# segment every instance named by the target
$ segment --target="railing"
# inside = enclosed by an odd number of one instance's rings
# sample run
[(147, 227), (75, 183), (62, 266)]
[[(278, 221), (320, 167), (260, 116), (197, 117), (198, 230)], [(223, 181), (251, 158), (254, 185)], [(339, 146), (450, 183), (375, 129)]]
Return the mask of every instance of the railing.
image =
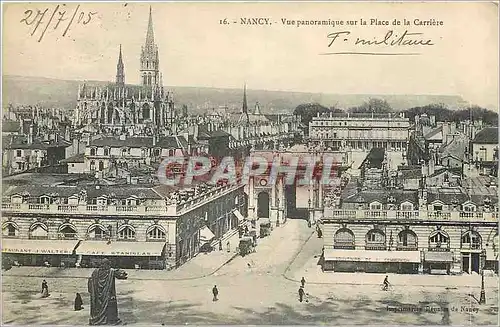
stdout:
[(396, 250), (399, 251), (417, 251), (418, 249), (418, 248), (417, 244), (413, 244), (405, 245), (399, 244), (396, 246)]
[(386, 250), (387, 246), (386, 246), (385, 242), (372, 242), (368, 241), (365, 246), (365, 249), (368, 250)]
[(27, 213), (60, 214), (91, 215), (101, 214), (112, 215), (128, 215), (132, 214), (153, 216), (158, 215), (164, 215), (171, 216), (180, 214), (205, 204), (216, 198), (223, 196), (243, 186), (239, 184), (233, 185), (229, 184), (219, 187), (215, 187), (205, 192), (200, 194), (193, 198), (181, 203), (175, 203), (168, 205), (115, 205), (81, 204), (48, 204), (26, 203), (2, 203), (2, 212), (14, 212)]
[(469, 222), (473, 221), (482, 222), (498, 222), (498, 212), (469, 212), (449, 211), (445, 212), (441, 211), (427, 211), (423, 210), (419, 211), (407, 211), (385, 210), (342, 210), (329, 208), (325, 208), (323, 220), (356, 220), (360, 219), (375, 220), (409, 220), (430, 221), (434, 220), (439, 221), (456, 221)]

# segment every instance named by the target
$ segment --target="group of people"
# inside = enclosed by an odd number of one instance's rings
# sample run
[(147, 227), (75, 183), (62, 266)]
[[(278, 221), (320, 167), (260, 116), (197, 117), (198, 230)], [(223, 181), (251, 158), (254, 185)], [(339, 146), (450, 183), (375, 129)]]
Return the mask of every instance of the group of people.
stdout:
[[(83, 308), (83, 301), (81, 296), (80, 293), (76, 293), (76, 296), (74, 302), (74, 310), (77, 311), (82, 310)], [(44, 279), (41, 284), (41, 296), (42, 298), (46, 298), (50, 296), (48, 285), (47, 281)]]

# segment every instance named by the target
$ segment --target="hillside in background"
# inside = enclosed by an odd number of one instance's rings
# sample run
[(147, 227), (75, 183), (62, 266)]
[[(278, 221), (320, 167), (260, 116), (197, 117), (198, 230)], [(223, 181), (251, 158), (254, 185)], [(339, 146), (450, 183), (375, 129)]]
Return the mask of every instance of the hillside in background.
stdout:
[[(452, 109), (457, 109), (467, 105), (460, 96), (418, 95), (403, 95), (335, 94), (270, 91), (247, 89), (248, 106), (252, 110), (258, 100), (262, 113), (292, 112), (299, 105), (305, 103), (319, 103), (328, 107), (333, 106), (344, 109), (359, 105), (371, 98), (378, 98), (386, 100), (394, 110), (402, 110), (414, 107), (423, 106), (433, 103), (441, 103)], [(3, 76), (3, 100), (4, 106), (10, 104), (39, 104), (46, 107), (57, 107), (66, 109), (70, 111), (75, 109), (78, 86), (82, 81), (63, 80), (38, 77), (10, 76)], [(202, 113), (211, 108), (217, 108), (224, 105), (237, 112), (241, 107), (243, 89), (231, 89), (196, 87), (166, 87), (174, 92), (174, 97), (177, 107), (187, 105), (190, 113)], [(109, 82), (92, 81), (87, 84), (92, 85), (105, 85)]]

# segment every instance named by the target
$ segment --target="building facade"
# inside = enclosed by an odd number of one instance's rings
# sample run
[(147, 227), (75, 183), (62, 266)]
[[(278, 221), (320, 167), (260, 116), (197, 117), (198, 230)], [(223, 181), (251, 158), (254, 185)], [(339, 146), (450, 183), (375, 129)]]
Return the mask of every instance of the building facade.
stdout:
[(328, 113), (314, 117), (309, 124), (309, 141), (317, 145), (322, 142), (327, 148), (344, 150), (347, 149), (351, 150), (368, 151), (372, 148), (383, 148), (387, 150), (402, 151), (406, 149), (409, 136), (410, 123), (408, 118), (391, 114), (350, 114)]
[(48, 185), (12, 186), (4, 192), (2, 204), (3, 256), (22, 265), (38, 265), (47, 264), (58, 267), (62, 262), (67, 267), (95, 266), (103, 258), (109, 258), (117, 268), (169, 269), (177, 267), (196, 255), (204, 243), (219, 239), (232, 230), (236, 230), (246, 215), (247, 205), (242, 185), (224, 185), (214, 186), (202, 183), (187, 189), (175, 189), (165, 186), (118, 185), (112, 186), (86, 185), (81, 181), (73, 185)]

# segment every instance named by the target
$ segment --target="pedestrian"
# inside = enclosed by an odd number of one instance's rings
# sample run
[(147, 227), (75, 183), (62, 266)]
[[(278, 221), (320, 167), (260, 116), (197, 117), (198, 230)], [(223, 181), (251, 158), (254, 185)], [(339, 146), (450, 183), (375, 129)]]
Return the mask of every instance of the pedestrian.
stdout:
[(229, 254), (230, 250), (230, 242), (228, 241), (226, 245), (227, 247), (227, 251)]
[(219, 240), (219, 251), (222, 251), (223, 250), (222, 245), (222, 240)]
[(306, 282), (304, 277), (302, 277), (301, 282), (301, 286), (304, 287), (305, 286), (305, 282)]
[(74, 310), (77, 311), (82, 310), (83, 308), (83, 301), (81, 297), (80, 293), (76, 293), (76, 295), (74, 303)]
[(304, 290), (303, 286), (301, 286), (298, 291), (299, 297), (299, 302), (303, 302), (303, 298), (305, 293)]
[(218, 290), (216, 285), (215, 284), (212, 290), (213, 296), (213, 301), (218, 301)]
[(41, 288), (41, 293), (43, 293), (46, 288), (48, 291), (48, 285), (45, 279), (42, 281)]

